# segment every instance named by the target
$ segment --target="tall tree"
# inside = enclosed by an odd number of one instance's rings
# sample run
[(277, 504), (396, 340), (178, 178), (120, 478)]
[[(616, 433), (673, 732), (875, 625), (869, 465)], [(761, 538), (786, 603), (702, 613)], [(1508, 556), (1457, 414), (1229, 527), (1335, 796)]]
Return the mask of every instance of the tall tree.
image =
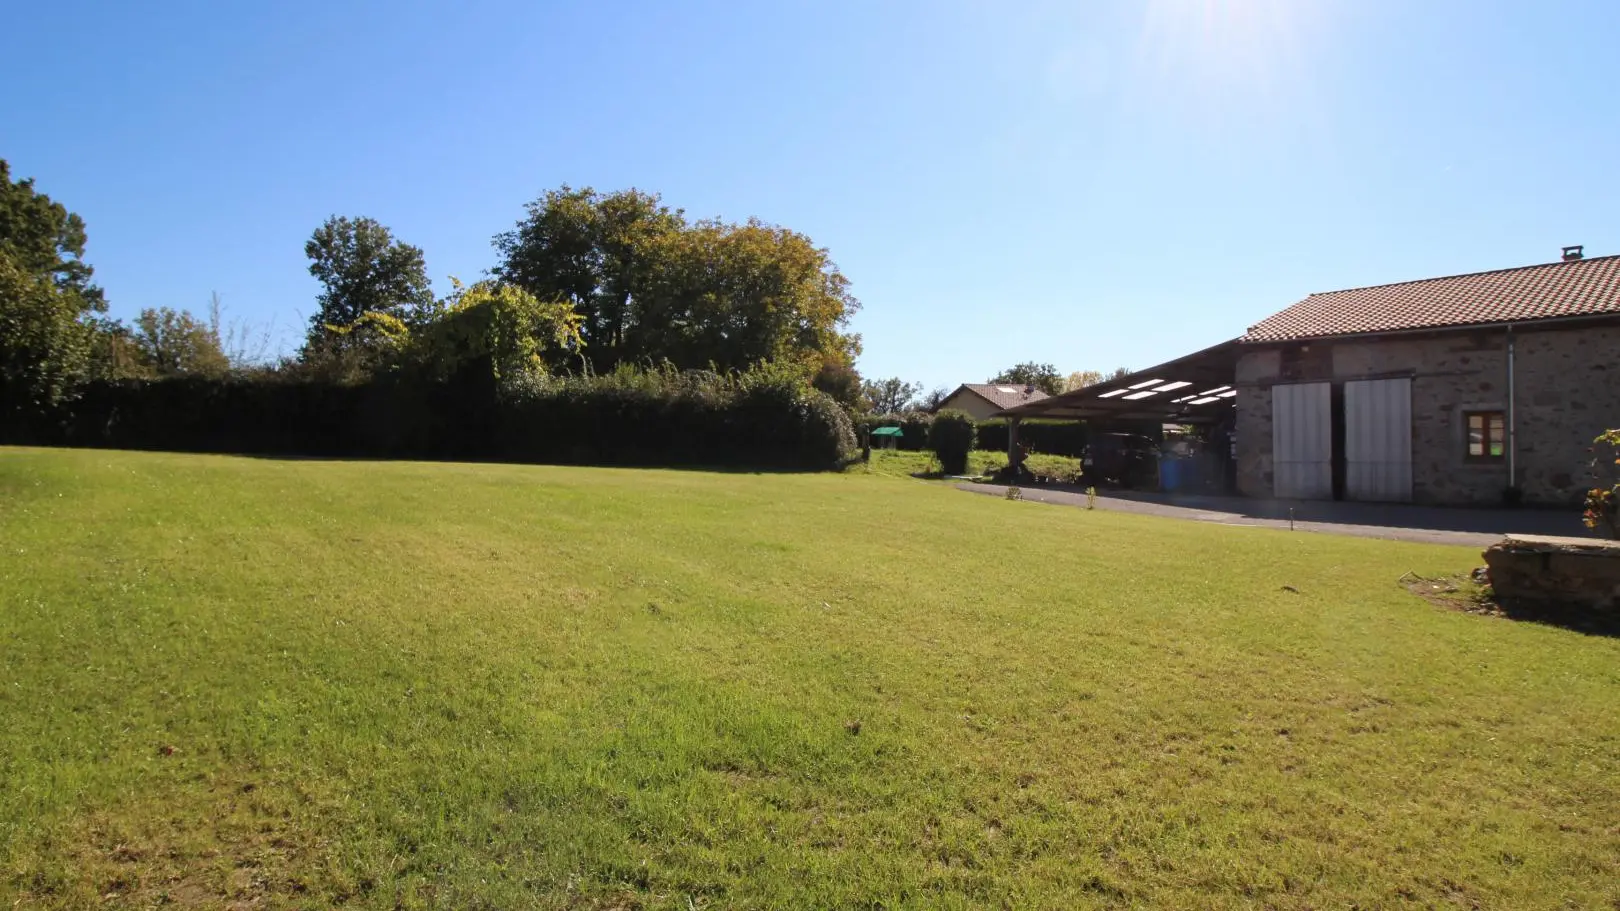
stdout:
[(809, 376), (830, 359), (851, 363), (859, 340), (842, 329), (859, 305), (827, 253), (802, 234), (754, 220), (738, 225), (715, 221), (687, 222), (682, 212), (665, 207), (658, 196), (635, 190), (606, 194), (564, 187), (530, 203), (525, 218), (493, 242), (503, 258), (494, 273), (543, 300), (565, 299), (579, 312), (590, 361), (601, 371), (623, 361), (667, 361), (681, 368), (743, 369), (761, 360), (790, 360), (802, 365)]
[(919, 410), (931, 412), (937, 411), (942, 404), (949, 398), (952, 390), (945, 387), (937, 387), (918, 398), (918, 406)]
[(190, 375), (217, 376), (226, 373), (231, 366), (222, 348), (220, 340), (211, 325), (194, 317), (190, 313), (166, 308), (144, 309), (136, 320), (133, 339), (145, 363), (159, 376), (186, 376)]
[(633, 303), (660, 265), (661, 243), (686, 227), (683, 213), (663, 205), (659, 196), (632, 189), (603, 195), (588, 187), (576, 190), (566, 185), (548, 192), (526, 206), (526, 215), (513, 230), (497, 235), (493, 244), (503, 257), (494, 274), (542, 300), (562, 299), (571, 303), (582, 318), (582, 335), (603, 368), (621, 355)]
[(863, 382), (863, 394), (873, 412), (879, 414), (897, 414), (913, 408), (915, 397), (922, 387), (918, 384), (909, 383), (897, 377)]
[(1052, 364), (1029, 362), (1018, 364), (990, 378), (987, 382), (1000, 384), (1032, 386), (1050, 395), (1056, 395), (1063, 391), (1064, 378)]
[(8, 162), (0, 159), (0, 416), (16, 419), (38, 416), (72, 395), (90, 367), (92, 345), (91, 321), (107, 308), (101, 290), (91, 283), (93, 269), (83, 260), (86, 235), (83, 219), (35, 189), (33, 179), (12, 181)]
[(827, 356), (813, 376), (811, 382), (812, 387), (828, 395), (845, 407), (853, 409), (863, 407), (863, 382), (858, 372), (847, 360), (834, 356)]
[(0, 252), (22, 273), (44, 278), (61, 291), (74, 295), (86, 311), (104, 312), (106, 308), (102, 291), (90, 282), (94, 270), (83, 260), (87, 236), (83, 219), (35, 188), (33, 178), (12, 182), (8, 162), (0, 158)]
[(1095, 385), (1103, 381), (1103, 376), (1102, 372), (1094, 370), (1076, 371), (1070, 373), (1065, 380), (1063, 386), (1063, 392), (1069, 392)]
[(395, 239), (390, 230), (372, 218), (332, 217), (314, 231), (304, 250), (311, 261), (308, 272), (323, 284), (317, 311), (311, 319), (308, 347), (355, 345), (356, 334), (335, 332), (331, 327), (348, 327), (368, 314), (381, 314), (412, 324), (428, 321), (436, 308), (421, 249)]

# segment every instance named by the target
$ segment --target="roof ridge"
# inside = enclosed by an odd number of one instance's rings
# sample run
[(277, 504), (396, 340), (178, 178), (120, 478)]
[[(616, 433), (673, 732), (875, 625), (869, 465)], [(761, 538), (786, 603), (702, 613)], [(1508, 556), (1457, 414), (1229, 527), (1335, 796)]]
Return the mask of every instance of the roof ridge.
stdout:
[(1327, 295), (1392, 287), (1402, 285), (1411, 285), (1496, 274), (1502, 274), (1533, 269), (1560, 266), (1574, 266), (1586, 263), (1594, 263), (1609, 260), (1620, 259), (1620, 254), (1611, 254), (1606, 256), (1587, 257), (1579, 260), (1559, 261), (1530, 264), (1522, 266), (1463, 273), (1337, 289), (1329, 291), (1313, 292), (1297, 303), (1303, 303), (1311, 298)]

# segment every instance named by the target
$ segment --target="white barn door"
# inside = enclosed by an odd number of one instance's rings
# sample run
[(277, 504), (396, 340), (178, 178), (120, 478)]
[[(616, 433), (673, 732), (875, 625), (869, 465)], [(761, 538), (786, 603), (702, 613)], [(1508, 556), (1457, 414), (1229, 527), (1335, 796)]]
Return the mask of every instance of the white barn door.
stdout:
[(1412, 499), (1411, 378), (1390, 379), (1346, 382), (1344, 388), (1345, 416), (1346, 498), (1353, 500), (1383, 502), (1408, 502)]
[(1333, 495), (1332, 460), (1331, 387), (1329, 383), (1278, 384), (1272, 387), (1272, 408), (1274, 496), (1286, 499), (1331, 499)]

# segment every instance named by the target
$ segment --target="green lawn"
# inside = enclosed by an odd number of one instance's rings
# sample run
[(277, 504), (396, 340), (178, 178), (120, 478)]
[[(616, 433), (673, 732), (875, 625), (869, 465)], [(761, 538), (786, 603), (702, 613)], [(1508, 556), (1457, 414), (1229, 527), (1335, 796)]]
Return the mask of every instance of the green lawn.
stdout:
[[(898, 477), (911, 477), (919, 475), (938, 475), (941, 466), (932, 452), (923, 451), (883, 450), (872, 450), (869, 462), (854, 464), (847, 469), (850, 473)], [(1032, 472), (1048, 477), (1078, 478), (1083, 471), (1080, 459), (1044, 454), (1030, 454), (1025, 463)], [(967, 474), (977, 476), (987, 475), (1007, 465), (1007, 455), (1001, 452), (976, 450), (969, 454)]]
[(714, 908), (757, 907), (1615, 908), (1620, 902), (1620, 640), (1435, 608), (1397, 586), (1401, 574), (1458, 572), (1479, 562), (1466, 550), (1190, 523), (1014, 502), (871, 474), (765, 475), (452, 464), (299, 461), (0, 448), (0, 907)]

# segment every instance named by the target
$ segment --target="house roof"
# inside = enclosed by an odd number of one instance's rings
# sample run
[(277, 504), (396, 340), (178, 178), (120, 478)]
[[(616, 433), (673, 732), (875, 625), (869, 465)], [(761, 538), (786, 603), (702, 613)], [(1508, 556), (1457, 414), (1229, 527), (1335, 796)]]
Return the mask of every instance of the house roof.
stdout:
[(962, 384), (952, 395), (967, 390), (988, 401), (999, 409), (1006, 409), (1048, 398), (1044, 391), (1020, 384), (993, 384)]
[(1251, 327), (1240, 342), (1263, 343), (1371, 333), (1443, 328), (1620, 313), (1620, 255), (1615, 255), (1314, 294)]

